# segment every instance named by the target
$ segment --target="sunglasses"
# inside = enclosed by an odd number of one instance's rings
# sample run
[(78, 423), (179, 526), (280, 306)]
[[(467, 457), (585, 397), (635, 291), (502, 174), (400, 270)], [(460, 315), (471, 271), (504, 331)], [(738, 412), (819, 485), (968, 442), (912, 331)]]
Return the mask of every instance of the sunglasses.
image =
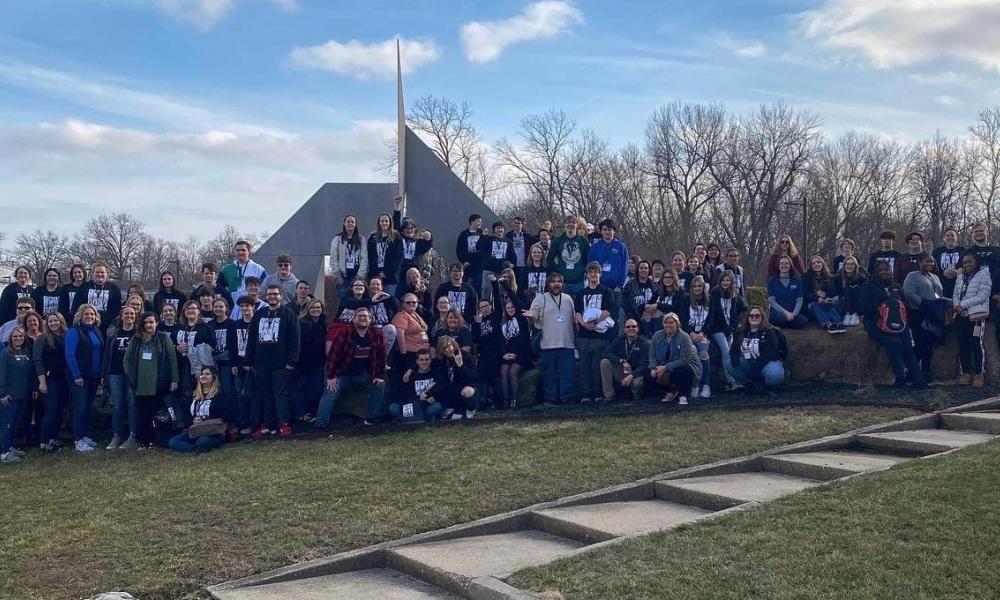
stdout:
[(753, 319), (761, 319), (763, 315), (759, 314), (750, 314), (748, 317), (748, 318)]

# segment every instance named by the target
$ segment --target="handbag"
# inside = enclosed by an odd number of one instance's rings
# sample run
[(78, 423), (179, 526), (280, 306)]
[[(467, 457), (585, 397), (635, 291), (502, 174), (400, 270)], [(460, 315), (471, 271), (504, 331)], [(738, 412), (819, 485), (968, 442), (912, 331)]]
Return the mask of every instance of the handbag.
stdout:
[(205, 436), (221, 435), (225, 433), (227, 429), (226, 423), (222, 419), (216, 418), (211, 419), (206, 419), (192, 424), (188, 429), (188, 435), (189, 439), (194, 439)]

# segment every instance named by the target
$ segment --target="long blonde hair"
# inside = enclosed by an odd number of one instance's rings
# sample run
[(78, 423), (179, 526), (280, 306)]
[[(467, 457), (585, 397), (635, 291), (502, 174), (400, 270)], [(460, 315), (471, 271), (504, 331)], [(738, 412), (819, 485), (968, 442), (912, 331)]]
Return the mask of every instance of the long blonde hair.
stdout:
[[(203, 393), (203, 387), (199, 380), (195, 388), (193, 397), (195, 401), (202, 401), (206, 399), (211, 399), (217, 396), (219, 393), (220, 388), (218, 375), (214, 370), (207, 367), (204, 367), (201, 371), (208, 370), (212, 373), (213, 378), (207, 393)], [(201, 373), (199, 372), (199, 378)]]

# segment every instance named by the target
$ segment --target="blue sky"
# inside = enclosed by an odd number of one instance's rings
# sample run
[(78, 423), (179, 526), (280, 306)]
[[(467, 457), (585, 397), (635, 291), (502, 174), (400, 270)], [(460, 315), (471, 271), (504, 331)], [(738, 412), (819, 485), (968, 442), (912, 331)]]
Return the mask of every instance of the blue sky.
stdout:
[(979, 110), (1000, 103), (1000, 3), (977, 0), (818, 0), (566, 2), (414, 0), (410, 2), (287, 0), (6, 0), (0, 4), (0, 205), (25, 208), (5, 217), (8, 244), (17, 231), (42, 227), (72, 233), (88, 215), (126, 208), (141, 214), (155, 233), (176, 239), (210, 235), (229, 222), (244, 230), (274, 230), (324, 181), (377, 181), (387, 179), (375, 169), (385, 152), (381, 140), (391, 135), (395, 104), (391, 57), (385, 50), (397, 35), (404, 40), (407, 98), (433, 94), (473, 103), (476, 124), (488, 141), (515, 134), (523, 115), (559, 107), (615, 146), (641, 140), (648, 115), (659, 105), (676, 100), (725, 103), (736, 114), (779, 99), (819, 114), (830, 136), (853, 129), (914, 141), (938, 130), (960, 136)]

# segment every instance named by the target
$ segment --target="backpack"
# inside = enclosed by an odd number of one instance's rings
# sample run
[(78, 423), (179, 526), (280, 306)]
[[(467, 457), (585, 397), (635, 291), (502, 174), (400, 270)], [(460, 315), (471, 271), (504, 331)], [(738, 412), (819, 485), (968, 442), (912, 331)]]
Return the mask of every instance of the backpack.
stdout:
[(776, 338), (778, 351), (778, 359), (784, 362), (787, 360), (788, 352), (788, 347), (786, 338), (783, 332), (778, 327), (773, 327), (769, 329), (774, 332)]
[(892, 335), (897, 335), (902, 333), (906, 330), (907, 322), (907, 312), (906, 307), (902, 300), (895, 296), (890, 296), (881, 303), (878, 308), (878, 317), (876, 322), (876, 326), (878, 330), (884, 333)]

